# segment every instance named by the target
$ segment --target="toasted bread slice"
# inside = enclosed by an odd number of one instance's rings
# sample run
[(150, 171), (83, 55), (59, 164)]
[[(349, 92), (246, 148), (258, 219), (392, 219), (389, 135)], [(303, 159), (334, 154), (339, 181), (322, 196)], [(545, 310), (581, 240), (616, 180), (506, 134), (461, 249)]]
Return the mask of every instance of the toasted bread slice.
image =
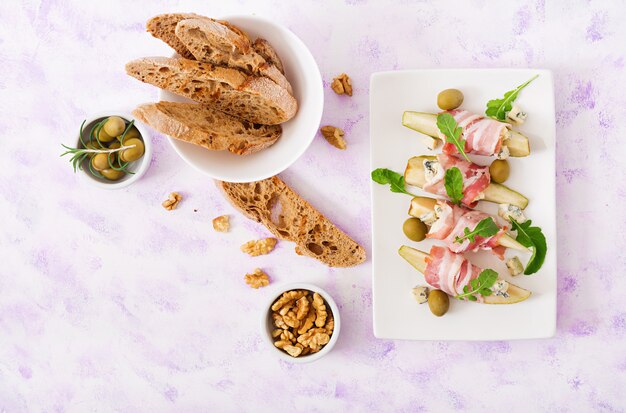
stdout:
[(257, 38), (253, 44), (253, 49), (266, 60), (269, 64), (273, 65), (283, 74), (285, 74), (284, 66), (280, 58), (275, 50), (267, 40), (261, 38)]
[[(171, 47), (182, 57), (189, 59), (194, 59), (193, 55), (178, 38), (175, 33), (176, 26), (181, 20), (190, 19), (204, 19), (214, 21), (214, 19), (192, 13), (170, 13), (158, 15), (152, 18), (147, 22), (146, 27), (147, 31), (154, 37), (163, 41)], [(219, 22), (228, 27), (233, 31), (250, 41), (247, 34), (239, 28), (225, 21)]]
[(286, 90), (265, 77), (248, 76), (238, 70), (190, 60), (182, 58), (149, 57), (131, 61), (126, 66), (127, 73), (143, 82), (148, 83), (201, 103), (210, 104), (222, 111), (253, 123), (272, 125), (282, 123), (292, 118), (297, 110), (297, 102)]
[(193, 55), (198, 61), (236, 68), (248, 74), (266, 76), (285, 89), (293, 95), (292, 87), (285, 77), (275, 66), (268, 64), (262, 56), (255, 52), (248, 38), (242, 36), (222, 23), (208, 19), (195, 19), (181, 20), (177, 25), (175, 31), (177, 37)]
[(235, 183), (219, 182), (218, 186), (222, 189), (229, 201), (247, 217), (265, 225), (272, 234), (281, 239), (297, 243), (295, 250), (297, 254), (309, 256), (319, 260), (332, 267), (348, 267), (357, 265), (365, 261), (366, 257), (365, 250), (283, 182), (277, 176), (260, 181), (249, 183)]
[(204, 147), (211, 150), (227, 150), (238, 155), (245, 155), (257, 152), (274, 144), (281, 135), (282, 129), (279, 125), (257, 125), (234, 117), (206, 105), (191, 103), (168, 102), (163, 101), (156, 103), (149, 103), (138, 106), (132, 113), (137, 118), (160, 132), (177, 139)]

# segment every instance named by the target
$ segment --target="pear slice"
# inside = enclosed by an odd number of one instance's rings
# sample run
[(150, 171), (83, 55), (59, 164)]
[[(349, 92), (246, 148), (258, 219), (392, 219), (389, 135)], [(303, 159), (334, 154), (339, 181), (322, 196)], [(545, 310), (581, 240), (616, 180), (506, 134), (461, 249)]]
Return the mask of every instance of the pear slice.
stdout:
[[(403, 112), (402, 124), (406, 127), (421, 133), (431, 138), (440, 139), (439, 130), (437, 126), (437, 114), (408, 111)], [(524, 157), (530, 155), (530, 146), (528, 138), (519, 132), (515, 131), (510, 131), (510, 136), (502, 142), (509, 150), (510, 156), (515, 157)], [(437, 145), (430, 147), (434, 144), (430, 140), (424, 141), (431, 150)]]
[[(518, 303), (527, 299), (532, 293), (529, 291), (508, 282), (507, 296), (497, 295), (493, 294), (484, 298), (484, 304), (511, 304)], [(400, 256), (403, 258), (417, 270), (421, 273), (425, 272), (427, 264), (427, 259), (429, 258), (429, 254), (419, 250), (403, 245), (398, 251)]]

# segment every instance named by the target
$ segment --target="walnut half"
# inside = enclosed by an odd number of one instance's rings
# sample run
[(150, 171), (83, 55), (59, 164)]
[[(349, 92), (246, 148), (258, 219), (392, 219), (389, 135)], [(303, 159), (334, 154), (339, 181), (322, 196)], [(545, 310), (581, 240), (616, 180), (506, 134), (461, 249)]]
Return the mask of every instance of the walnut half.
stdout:
[(253, 273), (245, 275), (244, 279), (246, 283), (252, 288), (257, 289), (269, 285), (270, 280), (268, 275), (260, 269), (256, 268)]
[(252, 240), (247, 242), (241, 246), (241, 250), (251, 256), (255, 256), (264, 255), (270, 253), (274, 248), (277, 242), (277, 238), (266, 238), (264, 239), (256, 240)]
[(220, 232), (228, 232), (230, 227), (229, 220), (229, 216), (227, 215), (223, 215), (217, 217), (212, 220), (212, 224), (215, 231)]
[(180, 194), (176, 192), (172, 192), (165, 201), (163, 201), (162, 205), (165, 209), (170, 211), (176, 209), (178, 205), (183, 198)]
[(334, 92), (340, 95), (343, 94), (347, 94), (348, 96), (352, 96), (352, 83), (350, 78), (347, 74), (343, 73), (342, 74), (334, 78), (331, 84), (331, 87)]
[(321, 127), (320, 131), (324, 137), (329, 143), (337, 148), (342, 150), (346, 149), (347, 145), (345, 140), (343, 137), (345, 132), (341, 129), (333, 126), (328, 125)]

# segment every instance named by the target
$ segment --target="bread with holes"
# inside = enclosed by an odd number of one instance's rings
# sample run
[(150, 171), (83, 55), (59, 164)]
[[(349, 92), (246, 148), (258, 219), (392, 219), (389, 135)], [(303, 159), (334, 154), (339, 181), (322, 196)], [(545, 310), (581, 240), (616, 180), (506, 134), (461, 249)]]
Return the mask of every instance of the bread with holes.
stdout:
[(349, 267), (357, 265), (365, 261), (366, 255), (365, 249), (353, 240), (288, 186), (279, 177), (275, 176), (264, 180), (250, 183), (237, 183), (217, 182), (229, 201), (247, 217), (261, 223), (266, 226), (268, 230), (278, 238), (296, 243), (295, 253), (314, 258), (332, 267)]
[(157, 103), (147, 103), (139, 106), (131, 113), (139, 120), (149, 125), (156, 130), (173, 138), (200, 146), (210, 150), (227, 150), (238, 155), (246, 155), (257, 152), (270, 146), (276, 142), (281, 135), (282, 129), (280, 125), (264, 125), (254, 124), (237, 118), (217, 110), (210, 106), (194, 103), (186, 103), (161, 101)]
[(286, 90), (267, 78), (260, 76), (249, 76), (238, 70), (182, 58), (148, 57), (129, 62), (126, 66), (126, 72), (139, 80), (188, 98), (200, 103), (212, 105), (221, 111), (253, 123), (272, 125), (282, 123), (291, 119), (297, 113), (297, 103), (294, 97)]

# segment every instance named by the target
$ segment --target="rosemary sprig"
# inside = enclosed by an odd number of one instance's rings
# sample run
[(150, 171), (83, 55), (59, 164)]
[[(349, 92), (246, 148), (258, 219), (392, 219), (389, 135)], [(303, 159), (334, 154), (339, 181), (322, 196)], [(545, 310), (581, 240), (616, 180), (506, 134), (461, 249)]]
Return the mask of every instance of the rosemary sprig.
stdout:
[[(86, 120), (83, 121), (79, 130), (79, 140), (82, 148), (74, 148), (61, 144), (67, 150), (59, 156), (72, 155), (69, 160), (73, 167), (75, 174), (77, 170), (82, 170), (82, 163), (92, 154), (106, 153), (110, 168), (130, 174), (135, 173), (127, 169), (131, 162), (122, 162), (118, 159), (118, 166), (114, 165), (111, 154), (135, 147), (137, 145), (124, 145), (125, 136), (134, 124), (134, 120), (130, 121), (120, 138), (121, 147), (117, 148), (107, 148), (98, 138), (98, 136), (108, 118), (105, 118), (92, 126), (89, 133), (90, 140), (87, 142), (96, 142), (101, 149), (88, 149), (85, 140), (83, 139), (84, 133), (84, 127)], [(96, 177), (103, 178), (102, 174), (95, 170), (90, 162), (88, 163), (89, 172)]]

